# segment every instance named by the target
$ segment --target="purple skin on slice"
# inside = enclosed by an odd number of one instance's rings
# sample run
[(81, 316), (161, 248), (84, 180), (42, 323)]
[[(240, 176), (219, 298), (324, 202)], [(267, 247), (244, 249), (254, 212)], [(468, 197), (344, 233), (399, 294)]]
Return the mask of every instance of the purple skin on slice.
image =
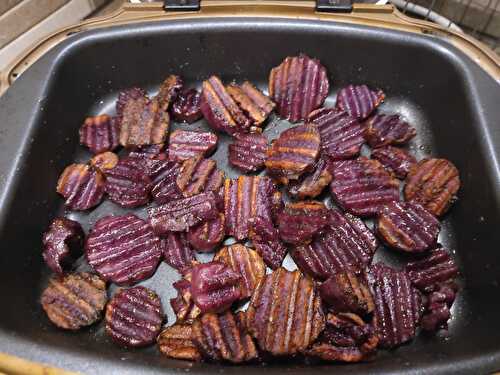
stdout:
[(191, 197), (169, 201), (167, 204), (148, 209), (149, 220), (155, 232), (159, 235), (164, 235), (170, 232), (180, 232), (188, 230), (191, 227), (205, 220), (213, 219), (218, 215), (217, 202), (213, 192), (199, 194)]
[(280, 267), (287, 253), (287, 249), (281, 240), (279, 235), (279, 231), (275, 228), (271, 220), (257, 216), (252, 219), (251, 235), (250, 235), (253, 245), (256, 250), (262, 257), (267, 266), (274, 270)]
[(149, 194), (151, 187), (151, 181), (147, 174), (148, 171), (137, 166), (135, 158), (128, 157), (119, 161), (115, 167), (106, 171), (106, 179), (105, 190), (110, 200), (123, 207), (131, 208), (141, 206), (149, 202)]
[(201, 93), (192, 87), (191, 89), (185, 89), (180, 92), (175, 100), (172, 105), (171, 109), (171, 113), (176, 121), (182, 122), (186, 122), (190, 124), (200, 119), (202, 116), (200, 105), (201, 105)]
[(117, 99), (116, 104), (116, 112), (117, 116), (121, 118), (123, 114), (123, 110), (126, 104), (130, 100), (135, 100), (141, 98), (147, 97), (146, 91), (140, 88), (134, 87), (135, 88), (130, 88), (120, 92)]
[(191, 291), (194, 302), (200, 309), (203, 313), (208, 312), (221, 312), (229, 308), (233, 302), (239, 299), (240, 295), (239, 283), (242, 276), (233, 270), (222, 262), (212, 261), (212, 262), (201, 264), (194, 266), (192, 270)]
[(185, 232), (169, 232), (163, 239), (162, 237), (160, 245), (163, 255), (163, 260), (172, 267), (182, 273), (186, 272), (190, 268), (191, 268), (196, 260), (193, 250), (187, 240)]
[(230, 164), (235, 167), (244, 172), (255, 172), (263, 168), (266, 157), (266, 153), (268, 148), (268, 142), (266, 137), (261, 134), (252, 133), (250, 134), (242, 134), (238, 135), (233, 143), (228, 146), (228, 159)]
[(318, 280), (325, 280), (331, 276), (339, 272), (350, 272), (358, 274), (367, 266), (371, 263), (374, 254), (378, 246), (378, 242), (373, 234), (360, 219), (349, 214), (343, 214), (337, 210), (330, 210), (331, 224), (318, 236), (309, 245), (296, 247), (291, 254), (299, 269), (304, 273)]
[(401, 119), (398, 115), (375, 114), (366, 121), (365, 137), (369, 144), (373, 148), (377, 148), (389, 145), (401, 145), (405, 144), (416, 135), (416, 130), (406, 122)]
[(352, 158), (358, 155), (362, 146), (365, 142), (364, 136), (365, 126), (355, 118), (351, 116), (346, 112), (333, 108), (321, 108), (310, 113), (307, 120), (317, 126), (320, 133), (322, 155), (327, 157), (331, 160), (340, 160)]
[(422, 258), (408, 263), (405, 268), (414, 286), (424, 293), (431, 292), (439, 288), (439, 285), (453, 282), (458, 275), (458, 268), (450, 255), (449, 251), (442, 247), (437, 248), (432, 250)]
[(346, 112), (353, 117), (357, 119), (362, 120), (366, 118), (382, 103), (385, 98), (385, 94), (380, 90), (371, 90), (367, 85), (358, 85), (360, 86), (349, 85), (339, 91), (337, 95), (336, 108)]
[(162, 323), (164, 319), (163, 311), (160, 299), (156, 293), (149, 289), (142, 286), (138, 286), (128, 289), (121, 289), (115, 294), (109, 302), (106, 308), (106, 333), (118, 344), (127, 347), (140, 347), (149, 345), (155, 342), (156, 338), (160, 332)]
[(182, 194), (177, 184), (177, 178), (180, 172), (181, 166), (176, 162), (163, 160), (156, 163), (155, 167), (151, 169), (150, 176), (152, 182), (151, 195), (155, 203), (160, 204), (166, 203), (171, 200), (180, 199)]
[(131, 213), (123, 216), (107, 216), (98, 220), (87, 237), (85, 245), (85, 253), (87, 261), (92, 267), (104, 280), (113, 282), (120, 285), (130, 285), (150, 277), (155, 271), (161, 259), (160, 239), (154, 234), (149, 224)]
[(59, 178), (57, 185), (57, 192), (65, 198), (65, 206), (72, 210), (87, 210), (100, 204), (103, 198), (105, 189), (105, 179), (103, 174), (99, 171), (85, 164), (70, 164), (63, 172)]
[(276, 109), (280, 116), (292, 122), (296, 122), (305, 119), (310, 112), (322, 105), (328, 95), (329, 87), (328, 75), (326, 70), (317, 59), (312, 59), (306, 55), (302, 54), (300, 56), (288, 57), (278, 66), (272, 69), (269, 76), (269, 96), (276, 104)]
[(218, 138), (216, 134), (211, 132), (203, 132), (182, 130), (178, 129), (171, 133), (169, 141), (168, 155), (170, 160), (181, 162), (196, 156), (205, 156), (210, 154), (217, 146)]
[(215, 219), (208, 220), (189, 229), (187, 234), (187, 238), (192, 247), (198, 251), (203, 252), (211, 252), (224, 240), (225, 234), (225, 220), (224, 216), (221, 212)]
[(80, 144), (81, 144), (89, 148), (92, 153), (97, 154), (108, 151), (112, 151), (119, 146), (119, 132), (120, 134), (119, 122), (106, 115), (100, 115), (93, 117), (88, 117), (80, 128), (79, 132), (80, 138)]
[(371, 158), (379, 161), (384, 167), (387, 170), (395, 176), (400, 179), (404, 179), (410, 170), (413, 165), (416, 164), (416, 159), (411, 155), (403, 149), (391, 146), (386, 146), (380, 148), (374, 149), (371, 154)]
[(377, 219), (377, 232), (379, 236), (389, 247), (411, 253), (421, 253), (435, 246), (440, 230), (440, 223), (432, 214), (419, 204), (408, 202), (393, 202), (383, 207)]
[(382, 348), (393, 348), (402, 344), (412, 339), (415, 335), (415, 330), (421, 317), (422, 307), (421, 295), (412, 285), (407, 273), (403, 271), (399, 271), (379, 263), (372, 266), (369, 271), (369, 278), (372, 287), (375, 305), (375, 312), (374, 321), (375, 329), (380, 339), (379, 343)]
[(42, 255), (48, 267), (55, 273), (60, 275), (70, 268), (71, 264), (82, 254), (84, 235), (81, 225), (77, 222), (63, 217), (60, 217), (53, 220), (48, 231), (43, 234), (42, 240), (44, 247)]

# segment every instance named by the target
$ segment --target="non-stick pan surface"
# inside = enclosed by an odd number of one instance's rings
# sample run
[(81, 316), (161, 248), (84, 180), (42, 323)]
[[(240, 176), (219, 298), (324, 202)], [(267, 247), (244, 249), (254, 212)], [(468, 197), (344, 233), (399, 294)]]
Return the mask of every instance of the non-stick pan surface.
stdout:
[[(234, 18), (132, 25), (80, 33), (55, 48), (28, 70), (0, 100), (0, 351), (90, 374), (169, 373), (188, 371), (195, 373), (223, 372), (228, 373), (371, 373), (483, 373), (500, 368), (500, 214), (500, 181), (498, 165), (500, 146), (500, 86), (462, 53), (443, 42), (428, 37), (359, 26), (299, 20)], [(374, 362), (352, 365), (318, 365), (309, 368), (300, 361), (284, 360), (268, 364), (237, 367), (214, 364), (193, 364), (161, 358), (155, 347), (138, 350), (123, 350), (106, 338), (102, 324), (74, 333), (63, 332), (49, 323), (37, 301), (49, 275), (41, 256), (41, 234), (55, 216), (65, 214), (63, 203), (54, 191), (58, 176), (65, 166), (74, 161), (86, 161), (91, 155), (78, 144), (78, 129), (85, 116), (113, 112), (117, 91), (132, 86), (142, 86), (153, 92), (167, 74), (181, 74), (189, 84), (196, 85), (215, 72), (225, 81), (249, 79), (266, 90), (268, 71), (285, 57), (301, 52), (319, 58), (328, 70), (333, 89), (327, 103), (333, 104), (336, 90), (348, 83), (364, 83), (384, 89), (388, 98), (380, 111), (402, 113), (419, 131), (410, 148), (420, 157), (430, 154), (450, 159), (460, 170), (462, 185), (458, 201), (444, 220), (440, 242), (452, 249), (461, 269), (463, 288), (455, 304), (449, 331), (435, 336), (421, 335), (411, 343), (391, 352), (382, 352)], [(178, 273), (162, 263), (153, 278), (142, 283), (160, 293), (170, 323), (175, 321), (168, 300), (174, 295), (170, 284), (179, 278)], [(88, 214), (67, 212), (67, 216), (81, 222), (86, 230), (102, 215), (126, 211), (106, 201)], [(214, 157), (230, 178), (239, 174), (227, 165), (226, 153), (228, 138), (222, 135)], [(272, 139), (288, 124), (272, 117), (265, 132)], [(381, 247), (375, 258), (398, 264), (399, 258)], [(176, 124), (172, 127), (206, 129), (205, 121), (189, 126)], [(144, 216), (145, 210), (134, 210)], [(83, 260), (78, 268), (86, 268)]]

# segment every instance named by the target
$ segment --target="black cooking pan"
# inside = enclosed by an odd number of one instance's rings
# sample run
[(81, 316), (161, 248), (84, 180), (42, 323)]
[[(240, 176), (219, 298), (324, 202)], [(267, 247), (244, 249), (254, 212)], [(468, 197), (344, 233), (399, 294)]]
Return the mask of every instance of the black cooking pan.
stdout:
[[(106, 19), (90, 21), (49, 38), (14, 67), (10, 74), (12, 86), (0, 99), (0, 333), (0, 352), (84, 373), (123, 374), (134, 373), (159, 374), (189, 371), (193, 373), (362, 373), (379, 374), (402, 373), (436, 374), (485, 373), (500, 369), (500, 92), (498, 59), (472, 41), (424, 22), (409, 21), (388, 7), (355, 6), (351, 13), (315, 13), (313, 2), (227, 3), (205, 1), (200, 12), (165, 13), (158, 4), (129, 7)], [(319, 58), (328, 70), (333, 88), (329, 103), (333, 102), (335, 90), (348, 83), (364, 83), (384, 89), (388, 98), (381, 110), (400, 112), (418, 128), (418, 138), (411, 147), (419, 157), (429, 154), (448, 158), (460, 169), (462, 184), (459, 200), (445, 218), (440, 242), (453, 249), (462, 273), (463, 290), (455, 304), (449, 331), (435, 336), (421, 335), (410, 344), (391, 352), (380, 353), (374, 362), (351, 365), (317, 365), (312, 368), (290, 359), (269, 364), (238, 367), (212, 364), (194, 364), (162, 358), (154, 347), (141, 350), (124, 350), (111, 343), (104, 333), (102, 324), (74, 333), (62, 332), (50, 324), (39, 306), (39, 297), (50, 273), (41, 258), (41, 234), (56, 215), (64, 214), (63, 202), (54, 191), (58, 175), (73, 160), (87, 160), (89, 155), (78, 143), (77, 131), (85, 116), (112, 111), (117, 91), (132, 86), (146, 87), (153, 91), (167, 74), (181, 74), (188, 83), (195, 84), (215, 72), (226, 81), (248, 79), (265, 89), (268, 71), (285, 57), (301, 52)], [(174, 320), (168, 301), (173, 295), (171, 284), (179, 275), (163, 263), (153, 278), (144, 282), (160, 294), (170, 322)], [(102, 215), (125, 211), (106, 201), (91, 213), (66, 213), (82, 223), (86, 230)], [(0, 369), (30, 373), (42, 370), (34, 364), (21, 367), (20, 362), (1, 354)], [(230, 177), (238, 174), (226, 164), (226, 138), (222, 137), (215, 158)], [(288, 124), (271, 119), (266, 132), (271, 137)], [(376, 257), (398, 262), (381, 248)], [(207, 126), (201, 121), (190, 127), (201, 128)], [(50, 51), (39, 58), (50, 47)]]

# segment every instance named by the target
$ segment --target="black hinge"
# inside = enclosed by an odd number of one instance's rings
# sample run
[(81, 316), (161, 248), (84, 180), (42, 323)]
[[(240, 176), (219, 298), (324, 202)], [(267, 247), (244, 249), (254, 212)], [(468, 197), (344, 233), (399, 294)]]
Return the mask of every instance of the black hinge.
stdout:
[(347, 13), (352, 11), (352, 0), (316, 0), (316, 11), (325, 12), (336, 12), (334, 13), (340, 12)]
[(163, 7), (165, 11), (196, 11), (200, 10), (200, 0), (164, 0), (164, 4)]

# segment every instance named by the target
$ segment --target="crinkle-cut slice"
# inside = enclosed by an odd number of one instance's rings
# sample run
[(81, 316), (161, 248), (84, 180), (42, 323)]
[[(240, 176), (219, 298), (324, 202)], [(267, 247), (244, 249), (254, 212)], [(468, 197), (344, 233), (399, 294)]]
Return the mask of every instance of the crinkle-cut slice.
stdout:
[(312, 124), (303, 124), (286, 130), (280, 134), (279, 138), (274, 141), (267, 151), (265, 165), (271, 175), (275, 176), (281, 183), (288, 184), (289, 180), (296, 180), (305, 172), (312, 170), (319, 155), (321, 142), (319, 132), (316, 126)]
[(163, 160), (159, 160), (154, 163), (149, 175), (152, 181), (151, 189), (150, 193), (155, 203), (160, 204), (166, 203), (172, 200), (182, 198), (182, 194), (177, 184), (177, 178), (181, 170), (181, 166), (178, 162)]
[(125, 106), (129, 100), (135, 100), (143, 98), (147, 98), (147, 92), (141, 88), (133, 87), (120, 92), (117, 99), (116, 104), (116, 113), (119, 118), (122, 117)]
[(150, 277), (156, 269), (160, 261), (161, 255), (160, 240), (155, 235), (147, 222), (132, 214), (127, 214), (122, 216), (105, 216), (97, 221), (87, 237), (85, 245), (85, 253), (87, 261), (104, 280), (113, 282), (120, 285), (129, 285)]
[(97, 154), (116, 149), (119, 145), (119, 136), (120, 130), (119, 121), (115, 121), (109, 116), (104, 114), (92, 117), (87, 117), (79, 131), (80, 143), (81, 144), (89, 148), (92, 153)]
[(128, 154), (129, 157), (135, 157), (147, 159), (161, 159), (161, 160), (165, 159), (165, 154), (164, 154), (166, 147), (165, 143), (159, 143), (157, 144), (147, 145), (145, 146), (132, 148)]
[(371, 154), (371, 158), (377, 160), (390, 172), (394, 174), (397, 178), (402, 179), (406, 177), (412, 166), (416, 163), (416, 159), (411, 155), (403, 149), (396, 147), (390, 146), (386, 146), (380, 148), (374, 149)]
[(182, 232), (171, 232), (166, 234), (165, 238), (161, 238), (161, 247), (163, 255), (163, 260), (172, 267), (182, 273), (188, 270), (197, 262), (193, 251), (186, 237), (186, 233)]
[(201, 355), (199, 352), (192, 339), (192, 326), (188, 324), (175, 324), (164, 329), (159, 335), (157, 339), (158, 347), (161, 353), (167, 357), (177, 359), (193, 361), (201, 361)]
[(251, 227), (251, 220), (257, 216), (272, 221), (274, 206), (277, 202), (275, 200), (276, 187), (270, 178), (258, 176), (239, 176), (238, 179), (226, 179), (224, 187), (224, 208), (226, 235), (233, 236), (239, 241), (249, 238)]
[(456, 167), (449, 161), (445, 159), (424, 159), (410, 169), (406, 179), (406, 184), (404, 190), (404, 195), (406, 200), (419, 203), (436, 216), (442, 216), (456, 199), (456, 193), (458, 192), (460, 185), (459, 173)]
[(105, 173), (109, 170), (114, 168), (117, 164), (119, 160), (118, 156), (112, 152), (108, 151), (95, 155), (90, 161), (91, 166), (95, 168), (103, 173)]
[(423, 292), (431, 292), (436, 289), (442, 284), (453, 282), (458, 275), (458, 268), (447, 250), (443, 247), (439, 247), (432, 250), (422, 258), (411, 262), (408, 262), (405, 268), (414, 286)]
[(332, 176), (329, 170), (329, 164), (327, 160), (321, 157), (316, 164), (312, 172), (305, 174), (297, 181), (291, 182), (289, 186), (289, 192), (291, 195), (300, 199), (314, 198), (321, 194), (324, 188), (329, 185), (332, 179)]
[(274, 270), (280, 267), (286, 255), (287, 249), (281, 240), (279, 235), (279, 231), (275, 228), (271, 220), (259, 217), (252, 218), (250, 237), (254, 247), (258, 253), (263, 259), (266, 265)]
[(162, 83), (159, 88), (157, 96), (155, 97), (158, 101), (161, 110), (166, 112), (175, 100), (183, 87), (183, 81), (180, 76), (174, 75), (169, 75)]
[(240, 295), (240, 299), (245, 299), (250, 297), (261, 279), (265, 275), (266, 267), (262, 258), (256, 251), (239, 244), (235, 244), (222, 248), (215, 256), (213, 261), (219, 261), (224, 263), (241, 275), (241, 279), (239, 283)]
[(242, 276), (224, 263), (217, 261), (210, 262), (196, 265), (191, 269), (191, 292), (194, 303), (199, 307), (202, 313), (211, 312), (221, 312), (229, 308), (236, 301), (240, 298), (240, 288), (239, 286)]
[(451, 317), (450, 309), (456, 297), (457, 288), (454, 283), (450, 283), (446, 284), (442, 284), (435, 290), (430, 293), (427, 299), (426, 308), (421, 320), (421, 326), (426, 331), (434, 332), (439, 330), (448, 328), (448, 321)]
[(217, 76), (211, 76), (208, 80), (204, 81), (202, 86), (201, 111), (210, 126), (215, 130), (227, 133), (231, 135), (243, 132), (248, 132), (251, 125), (252, 121), (238, 105), (230, 95), (220, 80)]
[(110, 169), (105, 172), (106, 179), (105, 190), (108, 195), (109, 199), (120, 206), (129, 208), (141, 206), (149, 202), (149, 194), (151, 187), (151, 181), (147, 174), (147, 170), (138, 166), (135, 162), (135, 158), (128, 157), (119, 161), (114, 168)]
[(440, 223), (432, 214), (419, 204), (408, 202), (393, 202), (383, 207), (377, 218), (377, 232), (380, 238), (389, 246), (393, 248), (412, 253), (416, 253), (425, 251), (435, 246), (440, 229)]
[(88, 165), (82, 164), (72, 164), (67, 166), (59, 178), (57, 185), (57, 192), (65, 198), (65, 206), (72, 210), (87, 210), (98, 205), (103, 199), (105, 188), (105, 180), (104, 176), (100, 171), (96, 170)]
[(192, 247), (198, 251), (203, 252), (211, 252), (224, 240), (225, 234), (225, 219), (223, 213), (219, 213), (217, 217), (213, 219), (205, 221), (189, 229), (187, 234), (187, 238)]
[(296, 247), (291, 254), (299, 269), (306, 274), (319, 280), (325, 280), (336, 273), (344, 271), (358, 273), (369, 265), (378, 246), (378, 242), (373, 234), (360, 219), (349, 214), (343, 214), (337, 210), (330, 210), (330, 225), (308, 245)]
[(170, 136), (168, 154), (170, 160), (179, 161), (183, 161), (198, 156), (205, 156), (211, 153), (217, 146), (218, 138), (216, 134), (211, 132), (202, 132), (177, 129)]
[(64, 270), (69, 269), (72, 263), (81, 255), (83, 246), (84, 234), (82, 227), (78, 222), (62, 217), (58, 217), (53, 220), (50, 225), (48, 231), (43, 234), (42, 241), (44, 247), (42, 255), (46, 264), (54, 273), (63, 274)]
[(228, 160), (231, 165), (245, 172), (254, 172), (264, 167), (268, 145), (267, 139), (263, 134), (251, 133), (249, 134), (241, 134), (237, 135), (235, 141), (228, 146)]
[(357, 159), (333, 162), (331, 167), (333, 175), (333, 179), (330, 185), (330, 190), (335, 201), (345, 210), (354, 215), (364, 217), (368, 217), (376, 215), (385, 204), (394, 201), (399, 201), (399, 181), (390, 175), (377, 160), (372, 160), (362, 156)]
[(396, 270), (388, 266), (379, 263), (374, 265), (370, 268), (369, 275), (375, 304), (374, 325), (376, 332), (379, 337), (379, 345), (384, 348), (392, 348), (402, 344), (412, 339), (415, 335), (415, 330), (419, 322), (422, 311), (422, 302), (420, 293), (411, 284), (411, 282), (406, 272)]
[(258, 357), (258, 353), (254, 342), (239, 320), (239, 316), (230, 311), (228, 311), (220, 314), (210, 313), (204, 314), (194, 321), (192, 328), (192, 339), (203, 356), (206, 360), (217, 361), (226, 361), (234, 363), (241, 363), (250, 361)]
[(161, 109), (159, 102), (156, 98), (151, 100), (145, 97), (135, 99), (131, 99), (127, 101), (123, 109), (123, 113), (121, 121), (119, 141), (122, 146), (127, 147), (139, 147), (154, 144), (164, 143), (168, 132), (170, 120), (168, 113)]
[(316, 201), (300, 201), (286, 204), (284, 210), (277, 216), (277, 226), (279, 231), (280, 237), (284, 242), (297, 245), (300, 244), (305, 244), (311, 241), (313, 236), (324, 228), (330, 221), (330, 213), (327, 207), (322, 202)]
[(391, 145), (401, 145), (406, 143), (416, 135), (416, 130), (409, 124), (397, 115), (375, 114), (366, 121), (365, 136), (366, 140), (372, 148), (376, 148)]
[(328, 306), (330, 310), (336, 313), (347, 313), (352, 312), (362, 316), (366, 316), (372, 313), (374, 309), (374, 304), (372, 295), (370, 291), (368, 283), (366, 279), (366, 275), (362, 274), (358, 275), (352, 272), (341, 271), (335, 273), (318, 288), (323, 302)]
[(201, 106), (201, 93), (192, 87), (191, 89), (185, 89), (180, 92), (177, 97), (173, 103), (171, 108), (171, 112), (173, 116), (176, 121), (186, 122), (190, 124), (198, 120), (202, 117)]
[(296, 122), (305, 119), (310, 112), (322, 105), (328, 95), (329, 87), (329, 83), (326, 69), (317, 59), (313, 59), (303, 54), (292, 57), (286, 57), (280, 65), (272, 69), (269, 76), (269, 96), (276, 104), (276, 108), (280, 116), (292, 122)]
[(170, 303), (175, 314), (177, 319), (176, 322), (179, 323), (191, 323), (202, 313), (198, 306), (195, 305), (192, 297), (191, 288), (191, 270), (187, 270), (184, 274), (182, 279), (173, 283), (173, 287), (177, 290), (177, 297), (170, 299)]
[(106, 333), (118, 344), (127, 347), (139, 347), (148, 345), (154, 343), (160, 331), (164, 316), (160, 298), (154, 291), (142, 286), (137, 286), (132, 288), (119, 290), (111, 299), (106, 308)]
[(191, 197), (172, 200), (160, 206), (148, 209), (149, 220), (155, 232), (159, 235), (164, 235), (170, 232), (180, 232), (188, 230), (191, 227), (205, 220), (213, 219), (218, 215), (217, 202), (213, 192), (199, 194)]
[(333, 160), (349, 159), (358, 155), (362, 146), (365, 141), (363, 134), (366, 126), (350, 115), (346, 112), (333, 108), (321, 108), (309, 114), (307, 120), (315, 124), (318, 128), (321, 139), (321, 146), (322, 154)]
[(249, 82), (245, 81), (242, 85), (231, 84), (226, 87), (227, 91), (239, 106), (248, 116), (256, 126), (261, 126), (275, 107), (275, 103)]
[(197, 155), (183, 162), (176, 180), (178, 188), (182, 193), (184, 197), (189, 197), (204, 192), (216, 192), (223, 186), (224, 180), (224, 172), (217, 168), (217, 161), (210, 159), (204, 159), (201, 155)]
[(312, 280), (301, 274), (298, 270), (291, 272), (283, 268), (279, 268), (270, 274), (266, 275), (258, 285), (252, 297), (246, 313), (248, 330), (257, 341), (260, 348), (273, 355), (293, 355), (306, 349), (318, 336), (323, 329), (325, 323), (319, 295), (315, 290)]
[(41, 304), (48, 317), (52, 323), (61, 328), (71, 330), (76, 330), (82, 327), (90, 325), (101, 319), (102, 314), (107, 300), (106, 284), (96, 275), (84, 272), (62, 275), (55, 275), (50, 278), (48, 284), (41, 297)]
[(367, 85), (348, 85), (348, 86), (338, 91), (336, 102), (336, 107), (341, 110), (346, 112), (353, 117), (360, 120), (367, 118), (385, 99), (385, 95), (383, 91), (378, 89), (374, 90), (370, 89)]
[(327, 361), (354, 362), (358, 362), (371, 359), (374, 355), (376, 351), (379, 339), (371, 325), (364, 322), (358, 315), (351, 313), (330, 314), (327, 315), (325, 329), (316, 343), (313, 344), (311, 348), (307, 350), (305, 354), (311, 356)]

